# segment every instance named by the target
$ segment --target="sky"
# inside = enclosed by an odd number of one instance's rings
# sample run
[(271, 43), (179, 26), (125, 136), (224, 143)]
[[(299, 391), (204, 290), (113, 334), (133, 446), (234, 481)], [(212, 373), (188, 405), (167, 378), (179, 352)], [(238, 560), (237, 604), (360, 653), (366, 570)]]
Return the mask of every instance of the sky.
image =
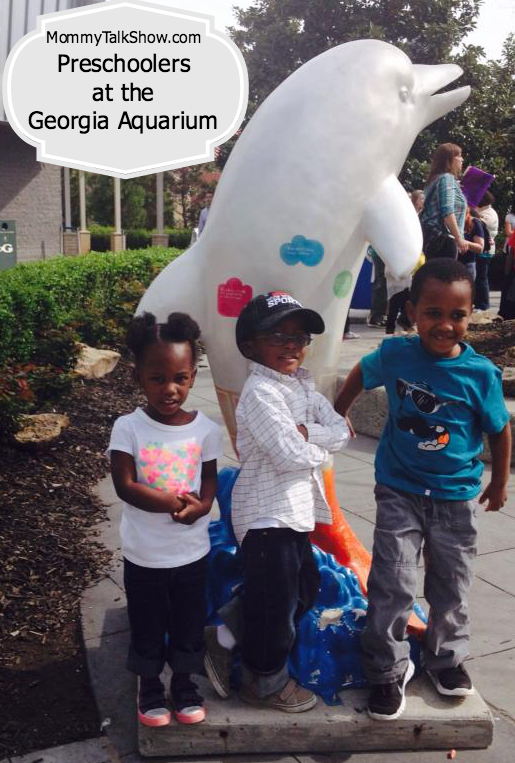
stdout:
[[(499, 58), (501, 54), (502, 44), (506, 37), (511, 32), (515, 33), (515, 0), (484, 0), (483, 6), (476, 31), (471, 34), (467, 41), (472, 44), (482, 45), (488, 58)], [(162, 4), (177, 8), (202, 12), (214, 15), (216, 26), (224, 31), (226, 27), (236, 24), (231, 8), (236, 6), (245, 8), (253, 4), (254, 0), (157, 0)]]

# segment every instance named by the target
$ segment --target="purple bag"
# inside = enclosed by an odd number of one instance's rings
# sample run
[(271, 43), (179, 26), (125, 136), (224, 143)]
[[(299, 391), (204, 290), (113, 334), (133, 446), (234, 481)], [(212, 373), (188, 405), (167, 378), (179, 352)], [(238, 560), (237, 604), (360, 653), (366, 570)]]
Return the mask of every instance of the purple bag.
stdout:
[(463, 175), (461, 182), (461, 188), (469, 206), (473, 208), (477, 206), (492, 183), (494, 179), (493, 175), (473, 166), (469, 166)]

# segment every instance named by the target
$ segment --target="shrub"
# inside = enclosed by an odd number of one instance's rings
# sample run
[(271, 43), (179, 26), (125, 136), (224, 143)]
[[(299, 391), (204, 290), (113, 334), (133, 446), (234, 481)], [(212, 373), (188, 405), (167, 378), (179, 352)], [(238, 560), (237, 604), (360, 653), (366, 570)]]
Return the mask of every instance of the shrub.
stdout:
[(36, 408), (43, 402), (57, 398), (71, 383), (70, 373), (74, 366), (78, 351), (77, 340), (96, 345), (119, 345), (140, 299), (146, 288), (160, 270), (178, 255), (179, 250), (155, 248), (115, 253), (96, 253), (75, 257), (57, 257), (52, 260), (22, 264), (0, 273), (0, 420), (2, 432), (9, 435), (15, 428), (20, 415)]
[[(93, 250), (99, 252), (106, 252), (110, 250), (110, 236), (115, 228), (108, 226), (90, 225), (91, 239), (91, 245)], [(128, 250), (141, 249), (152, 246), (152, 232), (145, 229), (125, 230), (126, 240), (126, 246)], [(165, 228), (164, 232), (169, 235), (169, 246), (184, 249), (189, 246), (192, 233), (191, 229), (184, 229)]]

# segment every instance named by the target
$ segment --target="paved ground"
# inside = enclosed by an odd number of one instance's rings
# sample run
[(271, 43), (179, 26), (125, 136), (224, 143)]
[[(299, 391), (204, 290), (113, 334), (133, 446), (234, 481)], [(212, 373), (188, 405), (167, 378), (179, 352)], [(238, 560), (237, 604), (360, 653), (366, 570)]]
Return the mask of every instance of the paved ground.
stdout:
[[(472, 763), (512, 763), (515, 744), (515, 692), (514, 687), (515, 645), (515, 473), (510, 479), (510, 500), (506, 508), (496, 514), (479, 513), (479, 551), (475, 580), (470, 599), (472, 626), (471, 657), (468, 665), (475, 684), (490, 707), (496, 722), (493, 745), (487, 750), (459, 751), (456, 759)], [(124, 663), (128, 637), (117, 527), (120, 506), (108, 479), (98, 486), (98, 492), (109, 507), (110, 520), (101, 529), (101, 540), (116, 552), (113, 570), (95, 587), (86, 591), (82, 604), (84, 636), (91, 667), (92, 680), (102, 718), (109, 716), (110, 724), (105, 728), (116, 752), (91, 748), (91, 754), (79, 755), (75, 746), (68, 753), (62, 747), (58, 755), (49, 750), (19, 758), (19, 763), (80, 763), (101, 763), (116, 759), (128, 763), (142, 760), (137, 752), (134, 682), (124, 669)], [(371, 549), (375, 515), (373, 463), (376, 441), (359, 435), (346, 451), (335, 458), (335, 467), (338, 495), (353, 528), (367, 548)], [(344, 753), (328, 755), (254, 755), (250, 749), (247, 754), (223, 759), (237, 763), (341, 763), (351, 760), (355, 763), (406, 762), (414, 758), (421, 763), (436, 763), (446, 759), (445, 751), (413, 752)], [(352, 327), (362, 338), (342, 342), (341, 369), (348, 369), (360, 357), (378, 344), (383, 331), (356, 324)], [(197, 407), (216, 420), (221, 421), (209, 370), (202, 367), (189, 400), (191, 407)], [(225, 454), (219, 465), (236, 464), (227, 435), (225, 436)], [(194, 763), (198, 758), (181, 758), (186, 763)], [(202, 760), (219, 761), (214, 757)]]

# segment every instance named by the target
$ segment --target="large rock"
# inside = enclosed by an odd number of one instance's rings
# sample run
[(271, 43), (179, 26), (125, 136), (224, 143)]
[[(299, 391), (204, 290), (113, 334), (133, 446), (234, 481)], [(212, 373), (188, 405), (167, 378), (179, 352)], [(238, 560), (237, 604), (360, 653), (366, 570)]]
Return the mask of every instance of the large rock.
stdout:
[(51, 442), (59, 437), (63, 429), (69, 426), (69, 419), (65, 414), (45, 413), (24, 416), (22, 420), (22, 426), (20, 430), (13, 435), (16, 442), (22, 445), (39, 445), (46, 444)]
[(469, 323), (475, 326), (479, 326), (483, 325), (485, 326), (490, 325), (494, 323), (500, 323), (503, 321), (493, 308), (492, 310), (478, 311), (471, 314)]
[(80, 343), (81, 351), (77, 361), (77, 364), (74, 370), (79, 375), (87, 379), (98, 379), (112, 372), (116, 366), (121, 354), (111, 350), (96, 349)]
[(503, 390), (505, 395), (510, 397), (515, 398), (515, 367), (505, 367), (502, 374)]

